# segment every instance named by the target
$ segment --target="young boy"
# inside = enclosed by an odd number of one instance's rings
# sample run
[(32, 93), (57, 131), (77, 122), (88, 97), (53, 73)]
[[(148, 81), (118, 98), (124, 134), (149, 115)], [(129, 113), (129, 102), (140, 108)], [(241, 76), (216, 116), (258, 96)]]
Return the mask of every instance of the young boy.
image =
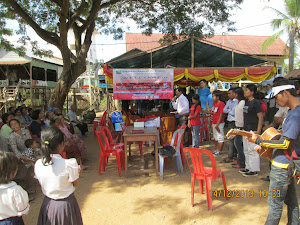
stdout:
[(288, 106), (290, 109), (282, 125), (282, 135), (280, 140), (262, 140), (257, 137), (259, 136), (252, 131), (252, 138), (247, 138), (247, 140), (263, 147), (274, 148), (271, 163), (270, 181), (269, 192), (270, 194), (268, 198), (269, 214), (265, 224), (270, 225), (279, 224), (282, 212), (283, 204), (284, 202), (288, 207), (288, 224), (299, 224), (299, 208), (294, 180), (293, 173), (288, 170), (291, 156), (293, 151), (300, 157), (300, 104), (295, 87), (292, 82), (286, 79), (282, 79), (274, 83), (271, 95), (275, 98), (278, 105), (282, 107)]
[(214, 136), (216, 150), (213, 152), (214, 156), (220, 156), (222, 153), (222, 151), (224, 143), (224, 115), (223, 110), (225, 106), (224, 102), (221, 101), (222, 96), (222, 92), (217, 90), (213, 92), (213, 103), (211, 111), (212, 116), (213, 114), (212, 120), (213, 138)]
[(39, 149), (36, 141), (32, 139), (28, 139), (25, 141), (25, 145), (27, 149), (24, 152), (23, 150), (22, 156), (26, 157), (31, 160), (31, 165), (34, 166), (35, 161), (39, 159), (42, 155)]

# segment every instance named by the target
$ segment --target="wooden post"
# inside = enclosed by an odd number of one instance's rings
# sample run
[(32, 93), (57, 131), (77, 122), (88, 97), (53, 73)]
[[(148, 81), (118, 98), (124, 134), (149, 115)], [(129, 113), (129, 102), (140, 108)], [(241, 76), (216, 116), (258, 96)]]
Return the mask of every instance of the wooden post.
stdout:
[(73, 103), (77, 108), (76, 94), (76, 88), (74, 88), (73, 91)]
[(108, 83), (106, 78), (106, 74), (105, 76), (106, 89), (106, 93), (107, 97), (106, 96), (107, 100), (107, 110), (106, 108), (108, 115), (109, 113), (109, 109), (110, 111), (109, 106), (109, 98), (108, 87)]
[(152, 59), (153, 61), (152, 56), (152, 51), (151, 49), (150, 56), (150, 64), (152, 69), (153, 67), (153, 62)]
[(32, 79), (32, 66), (30, 63), (30, 69), (29, 67), (30, 73), (30, 94), (31, 104), (31, 108), (33, 108), (33, 94)]
[(43, 106), (44, 104), (44, 109), (46, 112), (47, 106), (47, 84), (48, 86), (47, 79), (47, 69), (45, 69), (45, 84), (46, 84), (44, 88), (44, 101)]
[(69, 93), (68, 91), (67, 98), (67, 109), (66, 107), (68, 113), (68, 107), (69, 109), (68, 104), (68, 99)]
[(234, 52), (232, 50), (232, 67), (234, 67)]
[(191, 39), (191, 68), (194, 68), (194, 36), (192, 36)]

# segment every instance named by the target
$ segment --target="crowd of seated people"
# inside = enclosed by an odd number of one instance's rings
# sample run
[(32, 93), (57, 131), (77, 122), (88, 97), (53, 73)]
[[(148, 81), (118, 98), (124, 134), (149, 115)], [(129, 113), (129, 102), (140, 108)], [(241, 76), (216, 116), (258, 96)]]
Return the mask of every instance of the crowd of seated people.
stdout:
[[(72, 124), (67, 122), (59, 109), (54, 109), (53, 111), (44, 113), (38, 109), (32, 109), (23, 105), (16, 108), (14, 107), (10, 107), (7, 112), (2, 114), (0, 118), (0, 151), (5, 152), (11, 152), (18, 160), (18, 169), (16, 175), (13, 180), (23, 188), (29, 195), (30, 200), (34, 199), (35, 187), (36, 182), (33, 176), (34, 165), (37, 160), (42, 157), (44, 153), (40, 149), (43, 143), (41, 143), (41, 132), (48, 127), (56, 127), (61, 130), (65, 137), (64, 154), (61, 154), (66, 158), (75, 158), (81, 170), (88, 168), (83, 165), (83, 160), (87, 158), (87, 149), (84, 142), (79, 135), (75, 134)], [(75, 113), (73, 109), (73, 114)]]

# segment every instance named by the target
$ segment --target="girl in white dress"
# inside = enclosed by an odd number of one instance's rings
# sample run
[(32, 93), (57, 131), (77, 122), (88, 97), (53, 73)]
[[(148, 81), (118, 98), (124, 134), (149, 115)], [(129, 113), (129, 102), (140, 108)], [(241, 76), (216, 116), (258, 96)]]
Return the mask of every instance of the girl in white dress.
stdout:
[(18, 168), (18, 164), (19, 160), (13, 153), (9, 152), (4, 152), (0, 151), (0, 225), (24, 225), (23, 218), (22, 220), (22, 215), (27, 214), (29, 210), (29, 201), (27, 192), (20, 186), (15, 183), (12, 179), (16, 176)]
[(53, 127), (42, 129), (41, 135), (42, 149), (44, 152), (44, 157), (36, 161), (35, 168), (35, 175), (41, 185), (42, 191), (45, 196), (40, 211), (38, 221), (38, 225), (52, 225), (56, 224), (63, 225), (83, 225), (80, 209), (74, 195), (75, 187), (78, 183), (79, 175), (79, 167), (75, 158), (69, 159), (63, 159), (59, 153), (63, 151), (65, 146), (64, 141), (65, 137), (60, 129)]

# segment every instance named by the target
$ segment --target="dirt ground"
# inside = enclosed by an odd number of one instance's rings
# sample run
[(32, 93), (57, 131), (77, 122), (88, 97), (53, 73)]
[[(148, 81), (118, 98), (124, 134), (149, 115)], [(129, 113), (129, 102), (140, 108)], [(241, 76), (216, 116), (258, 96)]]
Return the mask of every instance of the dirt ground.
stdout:
[[(99, 176), (98, 171), (99, 147), (97, 139), (90, 131), (87, 136), (83, 138), (88, 148), (88, 161), (84, 164), (90, 167), (81, 174), (79, 185), (74, 193), (80, 206), (83, 220), (85, 225), (116, 224), (116, 225), (141, 224), (145, 225), (160, 224), (245, 224), (249, 225), (254, 224), (264, 224), (268, 213), (267, 198), (258, 196), (260, 191), (268, 190), (269, 183), (259, 179), (269, 174), (268, 161), (261, 158), (261, 171), (257, 177), (243, 177), (237, 169), (232, 168), (231, 163), (219, 163), (227, 154), (227, 143), (225, 146), (223, 156), (216, 157), (217, 167), (223, 170), (225, 174), (228, 190), (232, 191), (237, 190), (249, 193), (242, 198), (234, 197), (228, 201), (223, 197), (213, 197), (213, 211), (207, 211), (206, 194), (200, 195), (197, 181), (195, 188), (195, 204), (193, 208), (191, 205), (191, 187), (189, 167), (185, 165), (183, 174), (177, 174), (176, 168), (175, 159), (169, 160), (168, 164), (164, 171), (164, 179), (162, 180), (155, 174), (124, 177), (124, 172), (120, 178), (117, 172), (117, 166), (115, 158), (111, 157), (108, 162), (107, 171)], [(39, 187), (35, 199), (30, 205), (30, 213), (24, 217), (25, 224), (30, 225), (36, 224), (40, 207), (43, 199), (43, 195)], [(222, 180), (218, 179), (212, 183), (213, 190), (222, 190)], [(129, 168), (143, 166), (140, 160), (129, 161)], [(287, 224), (286, 206), (284, 208), (280, 224)], [(137, 145), (132, 145), (133, 155), (139, 154)], [(154, 149), (149, 147), (142, 147), (145, 154), (149, 153)], [(211, 149), (211, 145), (203, 145), (202, 148), (207, 149)], [(298, 199), (300, 192), (300, 185), (297, 185), (298, 193)], [(253, 191), (254, 196), (250, 196), (251, 191)]]

